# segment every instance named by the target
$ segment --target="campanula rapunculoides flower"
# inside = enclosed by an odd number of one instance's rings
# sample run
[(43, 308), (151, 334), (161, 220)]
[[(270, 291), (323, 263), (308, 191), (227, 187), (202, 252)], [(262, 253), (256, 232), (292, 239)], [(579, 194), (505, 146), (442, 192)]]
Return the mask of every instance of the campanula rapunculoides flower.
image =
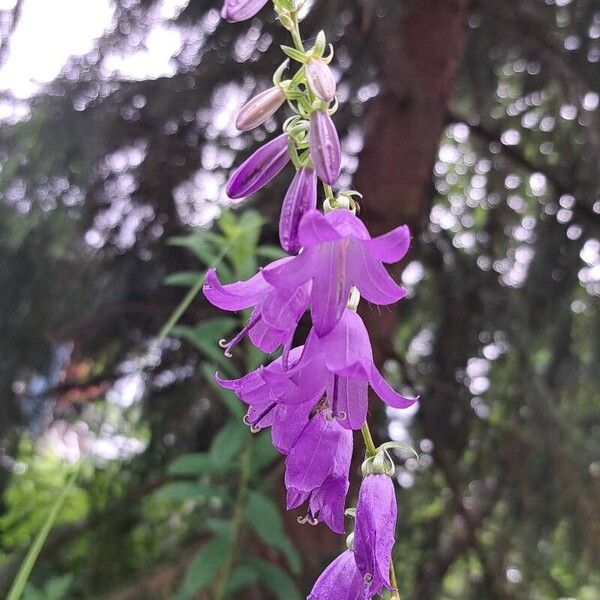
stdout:
[(239, 199), (252, 194), (259, 190), (272, 180), (286, 166), (290, 159), (287, 147), (287, 134), (282, 134), (261, 147), (256, 151), (233, 173), (228, 182), (226, 188), (227, 195), (232, 199)]
[(295, 254), (299, 251), (301, 246), (298, 236), (298, 229), (301, 219), (306, 212), (316, 208), (317, 200), (317, 180), (315, 171), (307, 167), (301, 167), (297, 172), (288, 189), (283, 201), (279, 225), (279, 236), (282, 249), (291, 254)]
[(325, 102), (330, 102), (334, 99), (336, 91), (336, 80), (330, 68), (322, 59), (312, 58), (307, 63), (305, 67), (307, 82), (310, 89), (317, 98)]
[[(226, 355), (230, 355), (232, 349), (247, 335), (255, 346), (267, 353), (273, 352), (279, 345), (289, 346), (299, 319), (306, 310), (309, 298), (309, 284), (295, 290), (278, 290), (265, 281), (263, 275), (259, 273), (248, 280), (222, 285), (218, 279), (215, 269), (209, 269), (206, 275), (203, 290), (205, 297), (214, 305), (224, 310), (237, 311), (253, 307), (254, 309), (247, 324), (241, 332), (225, 345)], [(272, 264), (282, 263), (290, 259), (284, 258)]]
[(240, 110), (236, 119), (236, 128), (241, 131), (249, 131), (262, 124), (270, 117), (275, 114), (285, 101), (285, 94), (280, 86), (273, 86), (254, 97), (245, 104)]
[(393, 590), (390, 580), (390, 569), (394, 542), (397, 513), (397, 505), (392, 478), (385, 474), (373, 473), (365, 477), (361, 484), (356, 512), (354, 539), (354, 550), (357, 567), (365, 582), (370, 594), (381, 594), (384, 587)]
[(372, 596), (365, 596), (364, 584), (363, 579), (357, 568), (352, 550), (347, 550), (339, 556), (325, 569), (316, 582), (307, 600), (366, 600)]
[(287, 490), (287, 510), (296, 508), (308, 500), (309, 504), (307, 519), (325, 523), (335, 532), (344, 534), (344, 506), (349, 484), (349, 472), (352, 455), (352, 432), (341, 427), (336, 420), (328, 418), (324, 410), (317, 410), (299, 436), (289, 452), (286, 460), (285, 483)]
[(338, 134), (334, 124), (328, 112), (324, 110), (316, 110), (310, 117), (310, 133), (309, 137), (310, 151), (310, 157), (314, 168), (319, 178), (324, 182), (332, 186), (339, 176), (341, 165), (341, 148)]
[(282, 368), (280, 359), (237, 380), (218, 380), (220, 385), (235, 392), (248, 405), (269, 403), (300, 404), (312, 401), (313, 405), (326, 393), (328, 406), (326, 412), (347, 429), (359, 429), (365, 422), (368, 403), (368, 385), (388, 405), (397, 408), (405, 408), (412, 405), (418, 399), (405, 397), (394, 390), (385, 380), (374, 364), (368, 333), (360, 316), (347, 308), (334, 330), (320, 338), (312, 330), (303, 349), (295, 348), (290, 355), (288, 369)]
[(252, 17), (259, 12), (268, 0), (225, 0), (221, 13), (221, 17), (229, 22), (238, 22), (246, 20)]
[(347, 304), (351, 287), (356, 286), (361, 294), (367, 301), (380, 305), (390, 305), (405, 296), (405, 290), (396, 284), (381, 264), (398, 262), (407, 252), (410, 240), (409, 229), (405, 226), (398, 227), (384, 235), (372, 239), (363, 223), (350, 210), (338, 209), (324, 215), (316, 210), (308, 211), (302, 219), (298, 231), (299, 243), (305, 250), (285, 263), (271, 264), (263, 269), (264, 278), (277, 289), (298, 289), (312, 279), (311, 302), (311, 316), (316, 333), (321, 336), (331, 331), (339, 320)]

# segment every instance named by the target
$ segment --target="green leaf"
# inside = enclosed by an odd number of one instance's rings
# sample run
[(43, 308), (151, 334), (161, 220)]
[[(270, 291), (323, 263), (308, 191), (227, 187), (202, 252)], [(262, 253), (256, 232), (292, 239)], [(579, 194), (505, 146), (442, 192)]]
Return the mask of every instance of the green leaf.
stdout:
[(301, 561), (298, 553), (284, 531), (283, 526), (283, 522), (279, 511), (271, 499), (260, 493), (253, 491), (249, 493), (246, 515), (249, 525), (260, 539), (266, 544), (271, 547), (281, 551), (284, 555), (291, 569), (295, 573), (299, 573), (301, 568)]
[(252, 448), (251, 467), (254, 474), (258, 472), (275, 461), (280, 456), (272, 445), (270, 433), (266, 431), (256, 435)]
[(208, 587), (216, 577), (221, 567), (225, 562), (231, 549), (231, 544), (229, 538), (221, 536), (216, 536), (199, 551), (192, 560), (187, 568), (180, 588), (176, 596), (176, 600), (186, 600), (197, 594)]
[(226, 497), (226, 493), (222, 489), (209, 485), (197, 482), (187, 481), (174, 481), (166, 484), (154, 493), (155, 497), (163, 501), (180, 502), (190, 500), (217, 498), (222, 500)]
[(236, 420), (230, 420), (217, 434), (213, 440), (210, 452), (213, 463), (216, 469), (221, 469), (225, 468), (231, 464), (237, 463), (236, 457), (243, 449), (251, 434), (244, 425)]
[(258, 574), (260, 579), (278, 600), (303, 600), (303, 599), (294, 582), (288, 574), (279, 567), (269, 563), (260, 559), (250, 559), (248, 563)]
[(198, 281), (200, 279), (204, 277), (204, 272), (188, 271), (183, 272), (179, 272), (168, 275), (163, 281), (164, 285), (172, 286), (187, 287), (193, 287)]
[(305, 53), (301, 52), (294, 48), (287, 46), (283, 45), (279, 47), (287, 56), (296, 61), (303, 64), (307, 62), (307, 57)]
[(237, 592), (252, 585), (258, 581), (258, 575), (249, 565), (241, 565), (236, 568), (227, 582), (226, 593), (229, 595)]
[(180, 476), (197, 476), (215, 473), (215, 466), (209, 453), (189, 453), (178, 457), (168, 466), (168, 471), (171, 475)]
[(201, 369), (207, 382), (211, 388), (220, 398), (233, 416), (241, 420), (244, 414), (245, 410), (244, 406), (240, 400), (232, 392), (221, 387), (215, 382), (215, 369), (213, 365), (208, 363), (203, 363)]
[(233, 318), (223, 317), (204, 321), (193, 327), (181, 325), (175, 327), (171, 330), (172, 335), (179, 337), (189, 342), (211, 360), (218, 364), (228, 375), (233, 376), (237, 374), (235, 367), (227, 357), (225, 357), (218, 343), (220, 339), (225, 338), (230, 331), (235, 327), (236, 322)]

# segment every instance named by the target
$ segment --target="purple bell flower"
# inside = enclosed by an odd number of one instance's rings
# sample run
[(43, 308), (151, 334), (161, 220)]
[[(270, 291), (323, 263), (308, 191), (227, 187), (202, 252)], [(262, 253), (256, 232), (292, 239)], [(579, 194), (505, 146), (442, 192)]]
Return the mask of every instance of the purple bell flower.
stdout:
[[(287, 356), (298, 321), (307, 308), (310, 284), (295, 290), (278, 290), (265, 281), (263, 274), (259, 273), (247, 281), (242, 281), (224, 285), (219, 281), (215, 269), (209, 269), (206, 275), (203, 290), (205, 297), (214, 305), (224, 310), (237, 311), (254, 307), (247, 324), (233, 339), (223, 345), (227, 356), (231, 356), (231, 351), (247, 334), (255, 346), (268, 354), (283, 344)], [(284, 258), (271, 264), (283, 263), (291, 258)]]
[(259, 12), (268, 0), (225, 0), (221, 13), (221, 17), (229, 22), (238, 22), (246, 20), (252, 17)]
[(251, 195), (269, 183), (286, 166), (290, 159), (287, 147), (287, 134), (284, 133), (262, 146), (256, 151), (233, 173), (228, 182), (226, 188), (227, 195), (232, 199), (239, 199)]
[(315, 171), (307, 166), (298, 170), (287, 191), (282, 206), (279, 227), (279, 236), (281, 245), (285, 251), (291, 254), (296, 254), (301, 247), (298, 237), (298, 228), (302, 217), (309, 210), (315, 210), (317, 202), (317, 180)]
[(313, 166), (319, 178), (329, 185), (333, 185), (339, 176), (341, 165), (341, 151), (339, 137), (334, 124), (328, 112), (324, 110), (316, 110), (310, 117), (310, 155)]
[(317, 58), (311, 58), (308, 62), (305, 67), (306, 76), (308, 85), (313, 94), (319, 99), (325, 102), (330, 102), (334, 99), (336, 91), (336, 81), (330, 67), (321, 59)]
[(390, 581), (390, 572), (397, 514), (397, 506), (393, 482), (388, 475), (375, 473), (365, 477), (361, 485), (356, 512), (354, 539), (354, 552), (357, 567), (366, 585), (369, 595), (381, 594), (384, 587), (390, 590), (394, 589)]
[(286, 97), (284, 92), (280, 86), (275, 86), (261, 92), (246, 103), (240, 110), (236, 119), (236, 128), (241, 131), (249, 131), (262, 124), (278, 110), (285, 101)]
[[(326, 415), (330, 418), (335, 418), (344, 429), (359, 429), (365, 422), (368, 404), (367, 392), (369, 384), (378, 396), (388, 405), (397, 408), (405, 408), (414, 404), (418, 398), (408, 398), (395, 391), (385, 380), (374, 364), (368, 333), (361, 318), (348, 308), (333, 331), (320, 338), (311, 329), (305, 346), (293, 349), (288, 356), (289, 369), (283, 368), (282, 359), (278, 359), (266, 367), (262, 367), (237, 380), (218, 380), (220, 385), (235, 392), (241, 400), (250, 405), (258, 404), (265, 408), (269, 405), (287, 404), (296, 405), (308, 403), (313, 407), (326, 393), (327, 397)], [(252, 421), (255, 426), (265, 426), (259, 421)]]
[(410, 240), (409, 228), (401, 225), (384, 235), (372, 239), (363, 223), (349, 210), (339, 209), (324, 215), (316, 210), (309, 210), (302, 219), (298, 231), (299, 244), (304, 248), (303, 252), (284, 263), (271, 264), (262, 270), (265, 280), (280, 290), (297, 289), (312, 280), (311, 303), (311, 316), (316, 333), (321, 336), (330, 332), (339, 320), (347, 304), (351, 287), (356, 286), (361, 294), (367, 301), (380, 305), (394, 304), (406, 294), (404, 288), (398, 286), (381, 264), (398, 262), (407, 252)]
[(316, 582), (307, 600), (366, 600), (372, 596), (365, 596), (363, 579), (358, 570), (356, 564), (354, 554), (351, 550), (347, 550), (339, 556), (325, 569)]

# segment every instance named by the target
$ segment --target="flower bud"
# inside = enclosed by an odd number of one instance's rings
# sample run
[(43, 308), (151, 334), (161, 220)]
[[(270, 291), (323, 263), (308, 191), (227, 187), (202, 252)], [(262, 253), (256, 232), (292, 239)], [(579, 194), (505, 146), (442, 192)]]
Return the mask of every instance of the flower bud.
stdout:
[(331, 69), (322, 59), (311, 58), (306, 65), (306, 74), (308, 86), (314, 95), (319, 99), (326, 102), (330, 102), (334, 99), (336, 91), (336, 83), (335, 78)]
[(239, 131), (248, 131), (260, 125), (277, 111), (281, 106), (285, 100), (285, 95), (282, 89), (277, 85), (260, 93), (245, 104), (239, 111), (236, 121), (236, 126)]
[(272, 180), (286, 165), (290, 159), (287, 148), (287, 134), (282, 134), (260, 148), (255, 152), (236, 170), (227, 183), (226, 191), (230, 199), (238, 199), (253, 194)]
[(221, 17), (229, 22), (239, 22), (249, 19), (259, 12), (268, 0), (225, 0), (221, 13)]
[(313, 113), (310, 118), (310, 156), (315, 170), (319, 178), (329, 185), (333, 185), (340, 173), (341, 157), (341, 151), (339, 138), (334, 124), (327, 111), (319, 110)]
[(298, 228), (301, 218), (308, 210), (316, 208), (317, 196), (317, 180), (315, 171), (307, 166), (298, 170), (288, 189), (283, 202), (280, 219), (279, 228), (280, 243), (284, 250), (291, 254), (296, 254), (301, 248), (298, 236)]

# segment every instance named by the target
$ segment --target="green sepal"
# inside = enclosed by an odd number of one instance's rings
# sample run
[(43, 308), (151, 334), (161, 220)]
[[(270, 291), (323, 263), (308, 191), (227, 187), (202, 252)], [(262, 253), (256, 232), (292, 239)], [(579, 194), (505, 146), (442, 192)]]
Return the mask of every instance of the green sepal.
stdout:
[(294, 60), (300, 63), (305, 64), (308, 60), (307, 54), (296, 49), (285, 45), (281, 45), (280, 47), (283, 52), (289, 57)]

